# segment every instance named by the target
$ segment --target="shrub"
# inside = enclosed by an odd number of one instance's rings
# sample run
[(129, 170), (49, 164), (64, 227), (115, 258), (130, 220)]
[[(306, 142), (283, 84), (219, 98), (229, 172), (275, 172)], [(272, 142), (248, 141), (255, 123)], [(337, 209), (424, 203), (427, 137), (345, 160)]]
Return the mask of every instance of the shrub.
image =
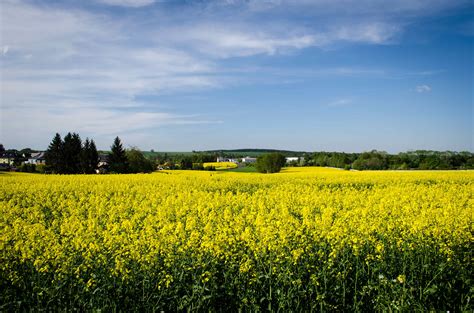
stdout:
[(20, 167), (19, 170), (21, 172), (27, 172), (32, 173), (36, 172), (36, 165), (34, 164), (23, 163)]
[(193, 163), (192, 169), (195, 170), (204, 170), (204, 167), (202, 163)]

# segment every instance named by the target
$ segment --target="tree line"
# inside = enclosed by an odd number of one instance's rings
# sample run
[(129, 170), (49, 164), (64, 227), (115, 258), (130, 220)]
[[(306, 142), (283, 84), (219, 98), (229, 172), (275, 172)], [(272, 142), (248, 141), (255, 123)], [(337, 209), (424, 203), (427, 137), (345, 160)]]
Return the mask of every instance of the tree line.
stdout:
[[(289, 162), (285, 166), (323, 166), (347, 169), (366, 170), (441, 170), (474, 169), (474, 153), (466, 151), (462, 152), (418, 150), (392, 154), (382, 151), (373, 150), (368, 152), (358, 153), (332, 152), (293, 152), (289, 151), (277, 152), (284, 156), (301, 157), (298, 161)], [(218, 156), (223, 157), (238, 158), (247, 155), (247, 150), (239, 154), (232, 151), (222, 150), (187, 153), (157, 152), (152, 151), (147, 153), (147, 157), (137, 148), (124, 149), (118, 136), (111, 147), (112, 152), (108, 156), (109, 172), (121, 173), (150, 172), (158, 165), (168, 169), (178, 168), (183, 169), (203, 169), (203, 162), (215, 162)], [(50, 152), (47, 171), (58, 173), (91, 173), (97, 170), (96, 160), (95, 156), (97, 151), (94, 141), (86, 139), (83, 144), (78, 134), (70, 133), (62, 140), (59, 134), (55, 136), (49, 148)], [(10, 149), (6, 150), (0, 143), (0, 155), (9, 157), (14, 159), (13, 166), (26, 171), (35, 171), (34, 165), (22, 164), (34, 150), (28, 148), (20, 150)], [(10, 168), (3, 166), (0, 170)], [(37, 171), (40, 166), (35, 166)], [(41, 171), (45, 169), (41, 165)]]
[(46, 169), (44, 169), (48, 172), (60, 174), (77, 174), (81, 173), (86, 174), (91, 174), (95, 173), (99, 162), (99, 155), (94, 140), (86, 138), (86, 139), (83, 143), (78, 133), (69, 133), (62, 139), (59, 133), (56, 133), (48, 148), (45, 153)]
[[(297, 161), (292, 161), (288, 163), (284, 163), (284, 166), (315, 166), (332, 167), (345, 169), (368, 170), (451, 170), (474, 169), (474, 153), (468, 152), (437, 151), (421, 150), (403, 152), (396, 154), (390, 154), (383, 151), (374, 150), (361, 153), (329, 152), (308, 152), (302, 153), (298, 152), (294, 154), (289, 153), (277, 152), (260, 154), (261, 162), (269, 164), (273, 162), (266, 160), (267, 155), (273, 155), (270, 159), (279, 154), (280, 160), (286, 156), (294, 156), (301, 158)], [(156, 162), (171, 169), (175, 167), (182, 169), (199, 169), (198, 165), (205, 162), (215, 162), (217, 157), (228, 157), (237, 158), (241, 155), (224, 153), (214, 152), (211, 153), (205, 152), (195, 152), (192, 154), (168, 153), (155, 153)], [(267, 172), (269, 165), (261, 166), (257, 170), (263, 172)]]
[(361, 170), (424, 170), (451, 170), (474, 169), (474, 154), (466, 151), (462, 152), (417, 150), (415, 151), (403, 152), (396, 154), (389, 154), (383, 151), (372, 150), (368, 152), (358, 153), (328, 152), (317, 152), (305, 155), (303, 166), (323, 166)]
[[(59, 133), (56, 133), (45, 153), (46, 173), (65, 174), (93, 174), (98, 172), (99, 166), (100, 156), (96, 147), (94, 140), (87, 138), (83, 143), (78, 133), (69, 133), (62, 139)], [(111, 153), (106, 155), (104, 166), (107, 172), (116, 173), (127, 173), (150, 172), (154, 170), (155, 166), (153, 161), (146, 159), (142, 153), (137, 148), (124, 149), (119, 137), (116, 137), (111, 148)]]

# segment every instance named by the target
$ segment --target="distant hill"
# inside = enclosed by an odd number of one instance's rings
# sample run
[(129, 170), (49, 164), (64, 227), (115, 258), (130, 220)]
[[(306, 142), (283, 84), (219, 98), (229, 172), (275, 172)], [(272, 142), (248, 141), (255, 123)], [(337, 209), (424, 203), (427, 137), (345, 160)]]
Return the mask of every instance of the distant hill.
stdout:
[(307, 152), (299, 151), (283, 150), (273, 149), (260, 149), (248, 148), (246, 149), (233, 149), (211, 150), (206, 150), (198, 151), (196, 150), (184, 152), (158, 151), (142, 151), (145, 156), (149, 158), (153, 158), (159, 156), (163, 156), (165, 155), (172, 158), (190, 157), (198, 155), (210, 155), (230, 157), (239, 158), (250, 156), (251, 157), (257, 157), (265, 153), (269, 153), (276, 152), (281, 153), (286, 156), (290, 156), (297, 157), (303, 156)]
[(227, 149), (219, 150), (214, 150), (196, 151), (194, 152), (199, 152), (213, 154), (237, 155), (244, 156), (257, 156), (266, 153), (271, 153), (276, 152), (281, 153), (287, 156), (298, 156), (302, 155), (307, 152), (301, 151), (282, 150), (274, 149), (263, 149), (247, 148), (245, 149), (237, 149), (225, 150)]

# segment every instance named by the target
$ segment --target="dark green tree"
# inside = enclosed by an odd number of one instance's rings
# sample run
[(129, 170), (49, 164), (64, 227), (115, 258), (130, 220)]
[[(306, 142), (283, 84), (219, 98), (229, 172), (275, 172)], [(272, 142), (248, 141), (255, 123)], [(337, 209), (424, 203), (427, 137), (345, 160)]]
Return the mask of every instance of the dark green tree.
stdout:
[(90, 142), (88, 138), (87, 137), (83, 144), (82, 149), (80, 156), (81, 172), (87, 174), (89, 171), (89, 166), (88, 162), (89, 162), (88, 157)]
[(154, 169), (154, 162), (146, 158), (141, 151), (136, 148), (131, 148), (126, 151), (127, 161), (128, 159), (129, 172), (132, 173), (142, 173), (140, 172), (147, 173), (152, 172)]
[(76, 174), (81, 172), (81, 166), (80, 157), (82, 149), (82, 143), (80, 137), (77, 133), (68, 133), (64, 138), (63, 151), (64, 173), (69, 174)]
[(111, 147), (111, 153), (108, 157), (109, 169), (111, 172), (118, 173), (127, 173), (128, 171), (128, 162), (127, 158), (126, 153), (122, 145), (120, 138), (117, 136), (114, 141), (113, 145)]
[(283, 154), (279, 153), (267, 153), (269, 154), (264, 154), (260, 156), (257, 158), (256, 167), (259, 172), (264, 173), (275, 173), (280, 171), (281, 169), (285, 164), (286, 160)]
[(371, 150), (373, 151), (361, 153), (358, 158), (353, 162), (352, 167), (358, 170), (383, 170), (388, 169), (389, 162), (388, 161), (388, 153), (381, 151)]
[(83, 173), (87, 174), (91, 174), (95, 173), (96, 170), (98, 165), (99, 159), (99, 157), (94, 141), (87, 138), (86, 137), (85, 143), (84, 141), (80, 157), (81, 171)]
[(183, 157), (180, 161), (180, 169), (184, 170), (188, 169), (192, 169), (193, 165), (192, 159), (188, 157)]
[(63, 148), (64, 144), (59, 133), (56, 133), (47, 150), (45, 154), (46, 170), (53, 173), (64, 173)]
[(89, 151), (89, 162), (90, 168), (94, 174), (98, 166), (100, 157), (95, 143), (91, 138), (90, 142)]

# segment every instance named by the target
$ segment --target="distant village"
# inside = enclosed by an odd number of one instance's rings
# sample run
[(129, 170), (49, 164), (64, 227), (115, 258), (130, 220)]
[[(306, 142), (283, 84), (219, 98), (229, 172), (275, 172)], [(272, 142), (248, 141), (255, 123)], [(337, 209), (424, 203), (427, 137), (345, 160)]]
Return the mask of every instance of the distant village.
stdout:
[[(422, 150), (403, 152), (396, 154), (389, 154), (382, 151), (373, 150), (368, 152), (358, 153), (330, 152), (315, 152), (309, 153), (284, 151), (286, 166), (317, 166), (359, 170), (461, 170), (474, 169), (474, 153), (466, 151), (459, 152), (447, 151), (436, 151)], [(208, 151), (187, 153), (157, 152), (153, 151), (140, 153), (151, 163), (152, 170), (185, 169), (202, 169), (203, 163), (212, 162), (231, 162), (237, 164), (238, 168), (254, 166), (256, 162), (255, 151), (253, 156), (244, 156), (247, 152), (239, 151), (219, 151)], [(45, 151), (35, 151), (28, 148), (20, 150), (10, 149), (6, 151), (0, 143), (0, 171), (45, 172), (46, 164)], [(95, 169), (95, 173), (109, 173), (109, 152), (99, 150), (97, 167)], [(269, 151), (257, 151), (261, 154)]]
[[(7, 171), (19, 171), (22, 167), (30, 165), (35, 167), (38, 172), (42, 172), (42, 168), (46, 165), (46, 151), (32, 152), (26, 152), (22, 153), (13, 151), (0, 152), (0, 170)], [(97, 171), (97, 173), (106, 172), (108, 164), (108, 154), (101, 153), (103, 154), (99, 154), (99, 161)]]
[[(238, 164), (236, 165), (243, 164), (256, 163), (257, 159), (258, 158), (246, 156), (248, 157), (238, 158), (233, 158), (217, 157), (216, 163), (217, 162), (230, 162)], [(292, 162), (298, 162), (302, 160), (304, 158), (300, 157), (286, 157), (286, 163), (288, 164)]]
[[(10, 151), (6, 151), (0, 152), (0, 170), (7, 171), (20, 171), (22, 167), (29, 166), (34, 166), (38, 172), (42, 172), (42, 168), (46, 165), (45, 151), (33, 152), (22, 152), (8, 150)], [(226, 162), (231, 162), (236, 164), (240, 167), (250, 165), (256, 163), (257, 158), (248, 156), (240, 158), (233, 158), (217, 156), (215, 162), (221, 163)], [(100, 153), (98, 166), (96, 172), (99, 173), (106, 173), (108, 169), (108, 153)], [(286, 163), (289, 164), (302, 162), (303, 158), (301, 157), (286, 157)], [(172, 169), (173, 168), (165, 164), (157, 164), (156, 170)]]

